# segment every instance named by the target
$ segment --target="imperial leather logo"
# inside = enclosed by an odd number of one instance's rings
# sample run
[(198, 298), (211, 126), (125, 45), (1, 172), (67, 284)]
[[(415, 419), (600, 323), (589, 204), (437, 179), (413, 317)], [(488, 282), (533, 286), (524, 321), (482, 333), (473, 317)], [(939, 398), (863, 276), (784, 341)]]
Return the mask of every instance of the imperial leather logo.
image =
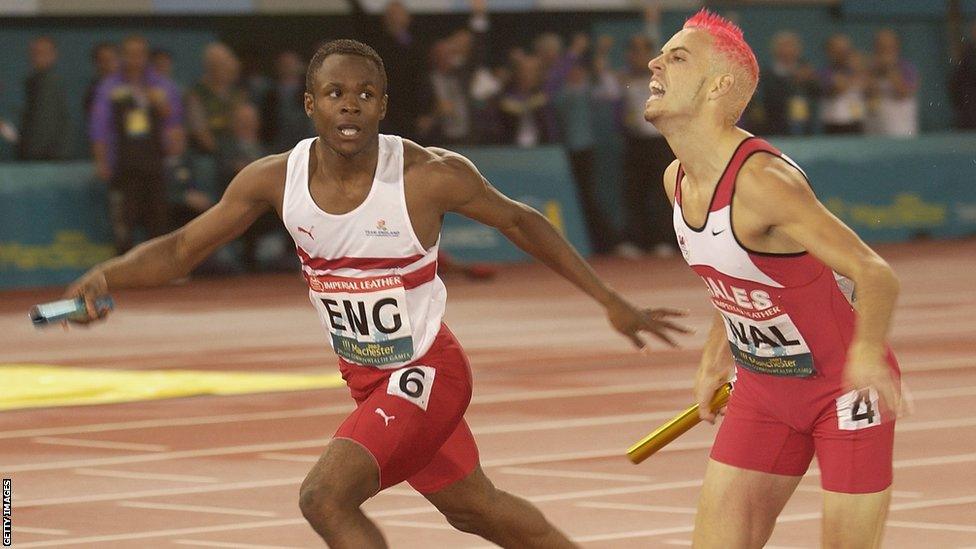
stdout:
[(377, 237), (397, 237), (400, 235), (400, 231), (388, 229), (385, 219), (378, 219), (376, 223), (376, 229), (366, 229), (364, 233), (368, 236)]

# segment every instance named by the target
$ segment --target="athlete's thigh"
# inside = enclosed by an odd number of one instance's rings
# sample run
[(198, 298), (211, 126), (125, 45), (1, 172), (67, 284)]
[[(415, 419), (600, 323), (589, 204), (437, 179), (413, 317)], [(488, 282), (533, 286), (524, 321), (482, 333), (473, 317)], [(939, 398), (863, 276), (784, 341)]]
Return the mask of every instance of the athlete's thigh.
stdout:
[(780, 475), (735, 467), (710, 459), (707, 468), (698, 507), (693, 538), (693, 547), (722, 549), (761, 548), (770, 536), (777, 517), (794, 491), (802, 476)]
[(886, 416), (878, 409), (877, 395), (871, 390), (846, 392), (825, 402), (825, 410), (814, 429), (814, 440), (824, 495), (823, 541), (825, 547), (842, 547), (863, 548), (877, 547), (880, 543), (890, 499), (895, 418)]
[(889, 505), (891, 488), (879, 492), (854, 494), (825, 491), (822, 530), (823, 547), (842, 549), (873, 549), (880, 546)]
[(347, 439), (332, 439), (304, 480), (301, 488), (303, 493), (310, 490), (314, 492), (325, 493), (337, 500), (351, 503), (356, 505), (360, 504), (373, 495), (379, 490), (379, 471), (375, 461), (369, 451), (355, 442)]
[(769, 406), (771, 399), (748, 384), (739, 383), (729, 405), (713, 446), (700, 499), (694, 538), (698, 547), (761, 547), (771, 534), (776, 518), (809, 466), (814, 450), (812, 436), (796, 431), (775, 417)]
[(475, 509), (484, 509), (492, 504), (492, 496), (496, 489), (480, 467), (476, 465), (474, 469), (462, 478), (438, 490), (431, 492), (422, 493), (443, 515), (450, 516)]
[[(478, 466), (479, 454), (477, 446), (467, 423), (462, 418), (455, 430), (434, 455), (425, 467), (407, 479), (410, 485), (424, 496), (447, 491), (449, 500), (452, 487), (466, 492), (477, 491), (477, 486), (484, 487), (487, 480)], [(484, 482), (478, 482), (482, 477)], [(487, 487), (492, 487), (488, 482)]]
[(845, 392), (839, 396), (824, 399), (821, 413), (813, 431), (813, 435), (823, 490), (851, 494), (866, 494), (884, 491), (891, 485), (893, 473), (892, 468), (895, 418), (886, 416), (878, 409), (877, 393), (871, 390)]
[(471, 390), (469, 378), (454, 374), (449, 367), (437, 368), (419, 364), (394, 370), (387, 381), (375, 389), (342, 424), (335, 434), (335, 438), (349, 438), (362, 446), (375, 458), (379, 471), (381, 489), (394, 485), (410, 477), (427, 466), (443, 445), (456, 430), (470, 399)]

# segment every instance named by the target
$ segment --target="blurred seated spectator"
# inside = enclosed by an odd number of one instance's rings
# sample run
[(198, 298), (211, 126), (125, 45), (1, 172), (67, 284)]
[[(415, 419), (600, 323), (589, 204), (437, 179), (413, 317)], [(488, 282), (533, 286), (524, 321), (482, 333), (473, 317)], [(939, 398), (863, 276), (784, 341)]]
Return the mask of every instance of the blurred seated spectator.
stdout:
[(164, 234), (168, 228), (166, 189), (164, 179), (164, 160), (182, 129), (182, 110), (175, 84), (149, 69), (149, 45), (145, 38), (135, 35), (124, 38), (121, 46), (122, 60), (120, 71), (105, 78), (96, 91), (89, 128), (97, 177), (109, 183), (109, 206), (117, 252), (124, 253), (135, 243), (135, 228), (142, 227), (147, 238)]
[(624, 92), (622, 110), (622, 120), (624, 139), (624, 177), (623, 196), (624, 218), (623, 241), (615, 251), (622, 257), (635, 258), (648, 251), (663, 257), (673, 255), (675, 238), (670, 214), (671, 206), (661, 184), (665, 170), (675, 158), (666, 140), (654, 125), (645, 120), (644, 114), (649, 94), (649, 73), (648, 64), (656, 55), (657, 48), (647, 32), (631, 37), (626, 53), (627, 71), (622, 78)]
[(582, 62), (577, 62), (568, 73), (565, 84), (554, 99), (564, 145), (566, 149), (587, 231), (594, 253), (602, 255), (608, 253), (616, 243), (613, 229), (602, 209), (598, 196), (595, 170), (596, 155), (595, 151), (596, 141), (593, 118), (594, 106), (593, 87), (589, 70)]
[(868, 74), (869, 107), (866, 128), (868, 133), (889, 136), (915, 136), (918, 132), (918, 103), (917, 99), (918, 79), (917, 69), (912, 63), (900, 57), (900, 43), (897, 35), (892, 29), (882, 29), (875, 35), (874, 50)]
[(387, 90), (388, 104), (386, 117), (381, 123), (381, 132), (416, 139), (421, 132), (422, 117), (431, 111), (428, 101), (430, 97), (426, 75), (428, 70), (426, 55), (422, 46), (411, 31), (412, 18), (404, 3), (398, 0), (393, 0), (387, 4), (380, 25), (370, 27), (366, 33), (370, 35), (367, 41), (378, 53), (384, 62), (388, 78)]
[(803, 45), (798, 35), (790, 31), (783, 31), (776, 34), (772, 40), (773, 64), (762, 71), (761, 87), (765, 132), (770, 135), (808, 135), (813, 133), (813, 103), (817, 94), (818, 86), (815, 69), (803, 59)]
[(472, 131), (472, 108), (468, 92), (471, 76), (466, 67), (460, 65), (460, 41), (464, 40), (464, 34), (456, 34), (436, 42), (431, 49), (431, 68), (429, 76), (433, 98), (434, 109), (432, 114), (431, 125), (425, 139), (434, 143), (449, 145), (470, 142)]
[(186, 92), (187, 126), (192, 143), (197, 150), (204, 153), (215, 153), (221, 140), (229, 136), (229, 126), (231, 114), (236, 104), (246, 100), (246, 94), (238, 86), (240, 71), (240, 63), (231, 49), (222, 43), (212, 43), (204, 49), (203, 60), (204, 73), (200, 81)]
[(866, 114), (866, 79), (860, 54), (854, 49), (848, 36), (841, 34), (835, 34), (826, 41), (826, 49), (828, 64), (820, 72), (820, 87), (822, 94), (820, 105), (820, 113), (824, 131), (828, 134), (863, 134)]
[(956, 127), (960, 129), (976, 129), (976, 21), (970, 28), (968, 40), (964, 43), (958, 62), (954, 67), (950, 76), (949, 90), (956, 116)]
[(290, 149), (299, 141), (315, 134), (314, 128), (304, 109), (305, 75), (305, 64), (296, 52), (284, 51), (277, 56), (274, 68), (276, 75), (276, 79), (264, 96), (261, 111), (261, 127), (262, 139), (272, 153), (284, 152)]
[(165, 49), (158, 48), (153, 50), (150, 55), (150, 63), (152, 68), (160, 75), (176, 83), (174, 76), (174, 60), (171, 52)]
[(107, 42), (102, 42), (95, 45), (91, 51), (91, 61), (94, 73), (85, 93), (84, 106), (85, 121), (90, 120), (92, 104), (95, 96), (96, 91), (100, 83), (105, 77), (118, 71), (119, 65), (119, 59), (117, 46), (113, 43)]
[[(538, 61), (541, 78), (541, 89), (546, 98), (550, 100), (556, 96), (562, 88), (570, 71), (581, 60), (581, 56), (589, 49), (589, 37), (584, 33), (578, 33), (573, 36), (570, 46), (564, 50), (563, 39), (555, 33), (544, 33), (535, 39), (533, 46), (533, 54)], [(545, 133), (544, 142), (557, 142), (561, 140), (559, 132), (558, 116), (554, 104), (550, 102), (545, 105), (542, 112), (543, 120), (542, 129)]]
[(217, 175), (219, 182), (218, 190), (221, 194), (235, 175), (250, 163), (266, 155), (265, 150), (260, 139), (260, 118), (256, 108), (252, 103), (242, 102), (234, 105), (230, 114), (228, 138), (221, 141), (217, 156)]
[[(236, 104), (231, 114), (230, 135), (222, 142), (217, 154), (218, 174), (221, 184), (221, 194), (236, 174), (246, 166), (267, 154), (260, 141), (260, 117), (254, 104), (243, 102)], [(240, 258), (243, 267), (249, 272), (255, 272), (261, 269), (263, 263), (271, 263), (276, 265), (282, 262), (287, 247), (285, 243), (287, 235), (281, 225), (280, 221), (274, 213), (268, 212), (256, 221), (241, 237), (243, 247)], [(262, 248), (272, 249), (271, 253), (261, 253)]]
[(164, 165), (170, 220), (170, 230), (179, 228), (214, 205), (214, 200), (200, 186), (195, 174), (192, 161), (187, 153), (185, 133), (181, 131), (173, 134), (172, 154), (167, 157)]
[(517, 51), (513, 53), (514, 79), (500, 97), (499, 106), (503, 142), (521, 147), (532, 147), (550, 142), (546, 127), (546, 109), (549, 100), (542, 88), (541, 63), (537, 57)]
[(53, 70), (59, 54), (56, 45), (50, 37), (42, 36), (31, 40), (29, 47), (30, 64), (32, 70), (25, 82), (24, 87), (25, 106), (20, 127), (20, 136), (18, 152), (18, 160), (58, 160), (67, 158), (69, 151), (69, 138), (71, 134), (67, 127), (71, 120), (65, 87), (62, 78)]

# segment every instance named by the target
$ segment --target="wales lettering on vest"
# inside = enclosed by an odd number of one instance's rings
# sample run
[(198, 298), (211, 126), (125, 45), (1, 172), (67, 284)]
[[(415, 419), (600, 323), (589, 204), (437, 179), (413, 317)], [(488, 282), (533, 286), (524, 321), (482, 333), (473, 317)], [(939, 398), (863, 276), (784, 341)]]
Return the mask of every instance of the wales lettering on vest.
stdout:
[(727, 335), (733, 355), (738, 365), (754, 372), (773, 375), (801, 377), (812, 375), (814, 371), (811, 351), (791, 317), (775, 301), (767, 290), (743, 288), (712, 277), (702, 276), (714, 304), (725, 320)]

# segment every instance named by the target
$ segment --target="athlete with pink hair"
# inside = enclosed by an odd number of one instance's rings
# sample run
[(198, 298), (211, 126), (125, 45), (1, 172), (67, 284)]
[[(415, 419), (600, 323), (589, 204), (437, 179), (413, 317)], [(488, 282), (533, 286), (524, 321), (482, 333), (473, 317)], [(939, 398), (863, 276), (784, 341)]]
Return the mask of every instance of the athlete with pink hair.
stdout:
[[(715, 421), (707, 406), (713, 392), (732, 375), (735, 387), (708, 463), (695, 526), (694, 547), (762, 547), (770, 537), (775, 521), (816, 454), (823, 488), (823, 546), (851, 548), (879, 546), (890, 497), (895, 414), (901, 398), (899, 369), (886, 341), (899, 285), (891, 267), (817, 200), (803, 171), (779, 149), (735, 126), (756, 88), (759, 72), (755, 57), (738, 26), (703, 9), (663, 46), (662, 53), (649, 63), (651, 78), (645, 116), (665, 136), (678, 159), (664, 173), (664, 187), (674, 203), (674, 225), (682, 255), (703, 280), (717, 312), (701, 358), (695, 386), (701, 417)], [(856, 312), (835, 281), (835, 272), (854, 281), (858, 297)]]

